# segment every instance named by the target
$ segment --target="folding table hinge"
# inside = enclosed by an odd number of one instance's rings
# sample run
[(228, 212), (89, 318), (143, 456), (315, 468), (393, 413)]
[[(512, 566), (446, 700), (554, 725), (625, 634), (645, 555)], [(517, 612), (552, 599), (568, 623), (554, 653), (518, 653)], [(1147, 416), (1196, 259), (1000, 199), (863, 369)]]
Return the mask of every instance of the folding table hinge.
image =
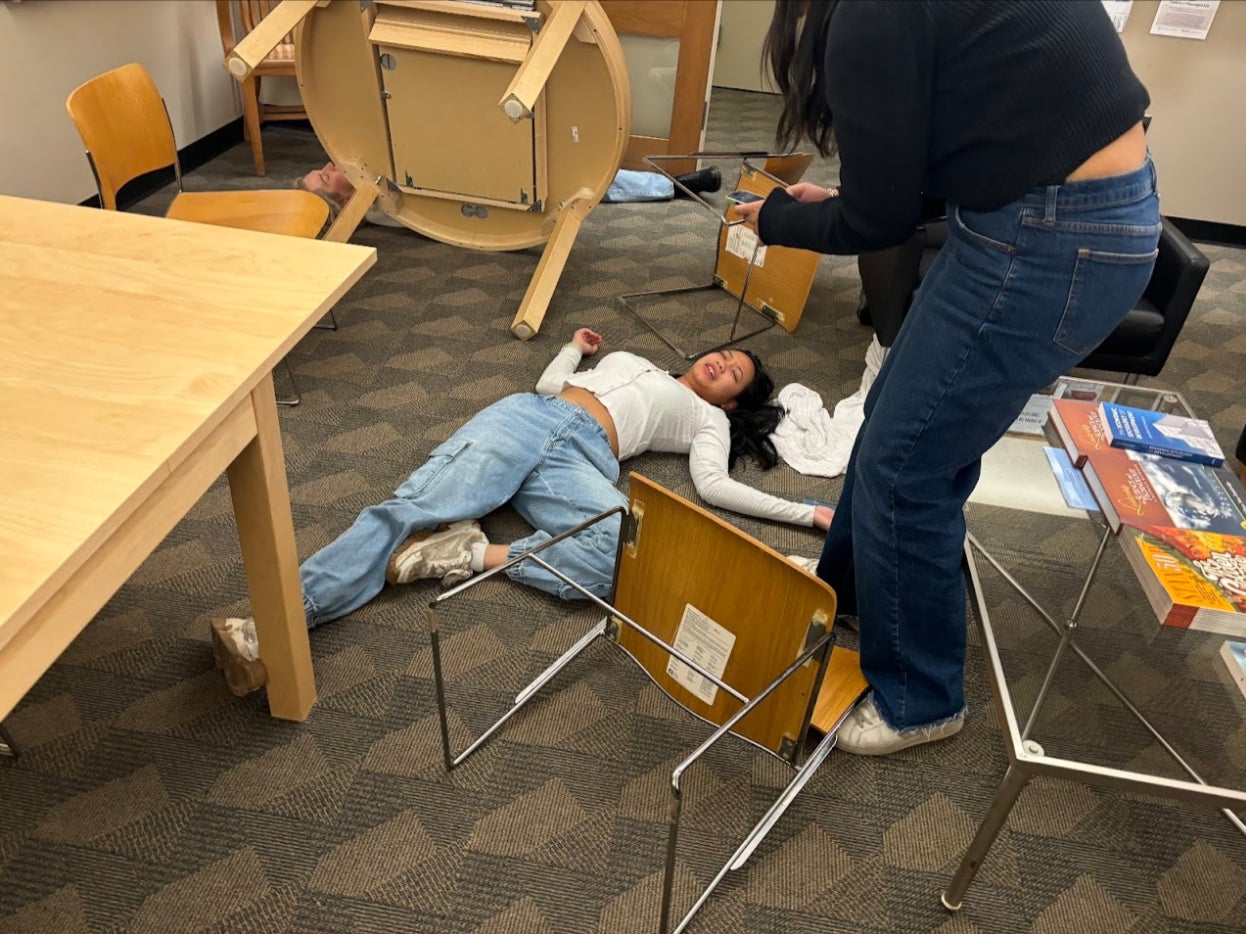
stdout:
[(541, 16), (525, 16), (521, 18), (534, 34), (539, 34), (541, 30)]
[(604, 635), (606, 639), (614, 643), (618, 643), (622, 627), (621, 621), (616, 617), (611, 616), (607, 621)]
[[(827, 634), (829, 618), (823, 610), (817, 610), (813, 615), (809, 624), (802, 653), (810, 651), (819, 640)], [(832, 631), (832, 645), (835, 639)]]
[(764, 315), (781, 324), (785, 318), (784, 313), (763, 302), (758, 310)]
[(780, 743), (779, 753), (780, 757), (789, 762), (795, 764), (797, 760), (798, 749), (796, 740), (788, 736), (784, 736)]
[(624, 514), (621, 521), (620, 536), (621, 541), (628, 555), (634, 557), (637, 549), (644, 511), (643, 503), (635, 502), (630, 511)]

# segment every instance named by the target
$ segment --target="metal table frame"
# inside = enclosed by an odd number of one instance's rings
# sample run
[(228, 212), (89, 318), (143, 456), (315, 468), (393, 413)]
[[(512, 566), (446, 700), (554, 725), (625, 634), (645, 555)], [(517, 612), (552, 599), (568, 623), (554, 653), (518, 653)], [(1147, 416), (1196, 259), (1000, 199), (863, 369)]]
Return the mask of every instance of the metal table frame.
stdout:
[[(1009, 764), (987, 812), (945, 891), (940, 896), (943, 906), (954, 913), (962, 907), (964, 895), (1022, 791), (1033, 777), (1042, 775), (1169, 798), (1219, 805), (1227, 818), (1246, 835), (1246, 826), (1231, 808), (1246, 806), (1246, 791), (1209, 785), (1146, 718), (1111, 679), (1074, 641), (1078, 621), (1112, 535), (1105, 522), (1099, 545), (1088, 569), (1072, 614), (1061, 624), (971, 534), (966, 537), (963, 566), (969, 590), (971, 611), (983, 642), (998, 722), (1005, 737)], [(1172, 779), (1050, 756), (1030, 735), (1060, 662), (1069, 651), (1081, 660), (1097, 680), (1126, 708), (1176, 762), (1191, 780)], [(980, 555), (1039, 615), (1060, 639), (1025, 725), (1019, 724), (986, 604), (975, 554)]]
[[(602, 636), (613, 643), (622, 625), (633, 630), (742, 703), (741, 708), (721, 725), (716, 725), (712, 734), (674, 768), (671, 778), (671, 798), (658, 934), (683, 932), (725, 876), (742, 867), (832, 751), (842, 722), (865, 694), (857, 698), (811, 752), (804, 754), (814, 708), (836, 639), (832, 628), (752, 698), (748, 698), (675, 648), (546, 562), (538, 553), (616, 514), (629, 514), (621, 505), (602, 513), (495, 568), (475, 576), (437, 596), (429, 605), (429, 626), (437, 704), (445, 768), (448, 773), (475, 753), (516, 713), (537, 695), (543, 687)], [(525, 561), (534, 561), (608, 614), (518, 693), (511, 706), (460, 753), (452, 751), (440, 637), (441, 625), (439, 615), (442, 604)], [(671, 925), (672, 901), (683, 796), (682, 779), (688, 769), (774, 691), (811, 659), (817, 659), (818, 668), (791, 762), (737, 734), (736, 738), (753, 744), (796, 770), (792, 779), (672, 930)], [(616, 559), (615, 580), (625, 545), (622, 535)]]

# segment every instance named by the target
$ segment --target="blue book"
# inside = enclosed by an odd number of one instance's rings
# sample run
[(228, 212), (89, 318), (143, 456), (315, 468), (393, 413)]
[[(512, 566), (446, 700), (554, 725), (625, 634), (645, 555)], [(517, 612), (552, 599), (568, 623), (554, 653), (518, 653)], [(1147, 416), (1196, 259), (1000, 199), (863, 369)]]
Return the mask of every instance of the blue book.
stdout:
[(1098, 511), (1099, 507), (1084, 477), (1083, 473), (1074, 467), (1067, 453), (1063, 448), (1045, 447), (1045, 452), (1065, 500), (1069, 507)]
[(1105, 402), (1100, 405), (1101, 424), (1111, 446), (1219, 467), (1224, 464), (1224, 456), (1207, 422), (1203, 420)]

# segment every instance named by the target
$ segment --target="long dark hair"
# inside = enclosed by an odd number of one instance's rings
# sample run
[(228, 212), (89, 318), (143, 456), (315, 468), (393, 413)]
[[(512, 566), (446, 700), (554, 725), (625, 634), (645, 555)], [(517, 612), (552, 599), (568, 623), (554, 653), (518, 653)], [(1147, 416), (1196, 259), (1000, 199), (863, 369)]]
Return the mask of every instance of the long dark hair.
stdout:
[(748, 455), (766, 471), (777, 465), (778, 455), (770, 436), (786, 414), (786, 410), (769, 399), (774, 390), (774, 381), (764, 369), (761, 360), (751, 351), (741, 350), (753, 363), (755, 370), (754, 378), (735, 400), (736, 405), (726, 412), (730, 427), (730, 444), (728, 470), (733, 469), (740, 454)]
[(807, 138), (824, 157), (833, 152), (832, 115), (826, 100), (824, 81), (824, 64), (828, 23), (839, 0), (776, 0), (775, 11), (763, 45), (763, 68), (768, 66), (785, 104), (776, 129), (776, 141), (781, 151), (789, 150), (799, 143), (802, 137)]

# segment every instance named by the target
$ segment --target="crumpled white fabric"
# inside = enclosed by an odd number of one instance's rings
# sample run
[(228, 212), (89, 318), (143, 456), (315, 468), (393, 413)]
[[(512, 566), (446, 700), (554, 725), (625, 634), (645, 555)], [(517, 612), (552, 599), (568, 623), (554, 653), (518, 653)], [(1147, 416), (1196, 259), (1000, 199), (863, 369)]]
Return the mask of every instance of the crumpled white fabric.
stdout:
[(789, 384), (779, 391), (777, 401), (789, 411), (771, 437), (780, 456), (789, 466), (803, 474), (830, 478), (842, 474), (846, 469), (857, 433), (864, 419), (863, 410), (865, 398), (880, 369), (887, 352), (874, 337), (865, 356), (865, 368), (859, 389), (852, 395), (843, 399), (835, 406), (833, 415), (826, 411), (819, 393), (798, 383)]

